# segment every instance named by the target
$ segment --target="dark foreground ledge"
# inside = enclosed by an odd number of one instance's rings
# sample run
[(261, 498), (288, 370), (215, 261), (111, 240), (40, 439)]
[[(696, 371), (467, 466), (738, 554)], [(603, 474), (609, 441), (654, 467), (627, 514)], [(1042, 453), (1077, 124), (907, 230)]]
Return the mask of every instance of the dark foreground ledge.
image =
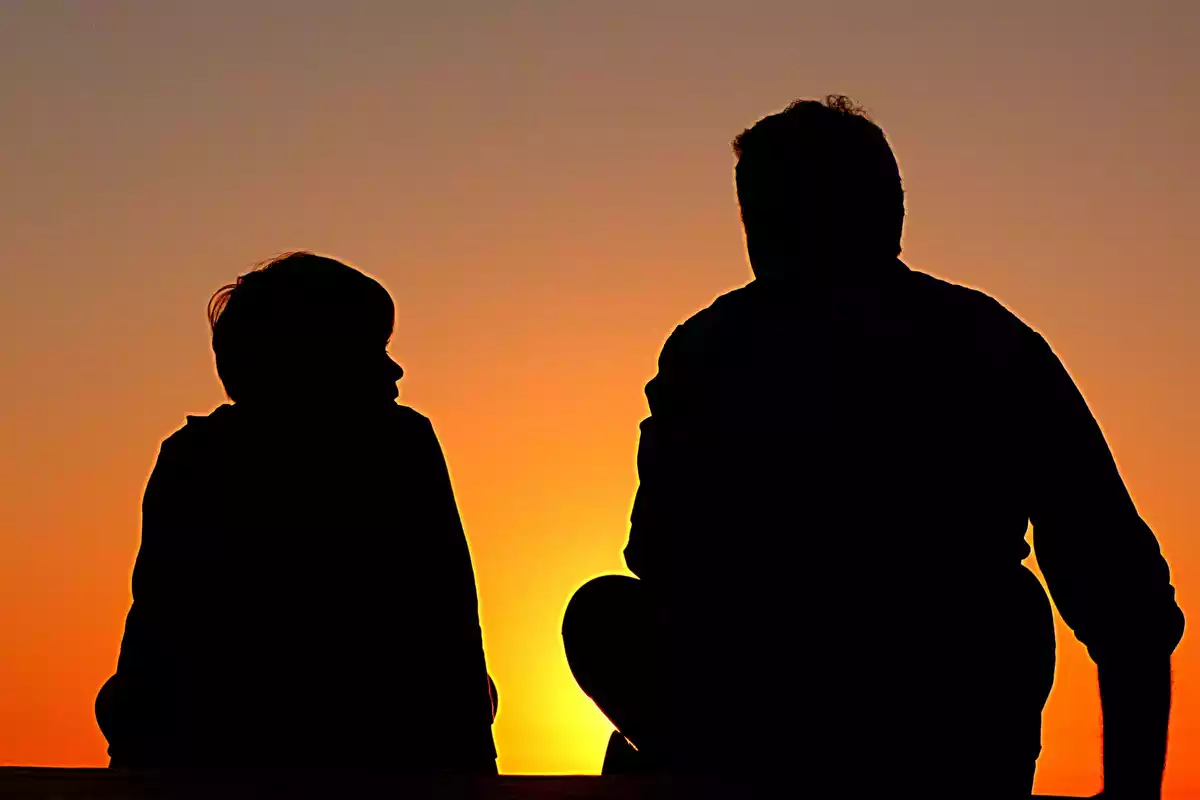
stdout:
[[(99, 800), (137, 800), (185, 798), (326, 798), (351, 797), (376, 800), (386, 797), (438, 800), (653, 800), (669, 798), (740, 798), (805, 795), (803, 788), (796, 785), (773, 787), (784, 791), (771, 791), (765, 783), (761, 787), (727, 783), (715, 784), (642, 777), (558, 776), (501, 776), (483, 779), (394, 776), (365, 776), (360, 773), (326, 773), (319, 775), (295, 775), (220, 776), (209, 774), (188, 777), (130, 773), (102, 768), (64, 768), (0, 767), (0, 799), (25, 798), (32, 800), (88, 799)], [(854, 797), (852, 788), (840, 796)], [(1034, 796), (1047, 800), (1051, 796)]]

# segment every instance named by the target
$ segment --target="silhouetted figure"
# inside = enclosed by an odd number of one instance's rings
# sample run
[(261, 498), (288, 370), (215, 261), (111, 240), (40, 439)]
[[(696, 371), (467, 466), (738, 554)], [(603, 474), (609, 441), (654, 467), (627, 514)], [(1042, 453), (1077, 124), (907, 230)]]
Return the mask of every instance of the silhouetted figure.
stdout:
[(117, 670), (97, 697), (96, 712), (114, 767), (177, 769), (378, 769), (494, 773), (493, 702), (482, 644), (472, 564), (442, 451), (429, 420), (395, 401), (402, 369), (386, 354), (395, 312), (387, 291), (371, 278), (334, 260), (302, 252), (279, 258), (216, 293), (209, 310), (218, 373), (232, 401), (207, 416), (195, 416), (165, 441), (145, 490), (141, 546), (133, 572), (133, 594)]
[(636, 579), (609, 575), (583, 586), (569, 605), (562, 628), (568, 659), (580, 684), (621, 731), (611, 741), (605, 770), (790, 772), (798, 788), (835, 787), (865, 797), (870, 789), (1029, 795), (1040, 744), (1041, 713), (1054, 677), (1054, 632), (1050, 604), (1036, 577), (1020, 563), (1031, 553), (1024, 537), (1032, 521), (1037, 558), (1062, 615), (1099, 665), (1104, 715), (1106, 793), (1151, 796), (1161, 784), (1170, 691), (1170, 655), (1182, 635), (1183, 621), (1156, 538), (1137, 513), (1098, 426), (1071, 378), (1042, 337), (987, 295), (913, 271), (897, 259), (905, 204), (898, 167), (882, 131), (845, 97), (799, 102), (761, 121), (735, 139), (736, 183), (754, 281), (719, 298), (675, 330), (663, 346), (657, 376), (645, 387), (651, 414), (641, 425), (638, 486), (625, 558)]

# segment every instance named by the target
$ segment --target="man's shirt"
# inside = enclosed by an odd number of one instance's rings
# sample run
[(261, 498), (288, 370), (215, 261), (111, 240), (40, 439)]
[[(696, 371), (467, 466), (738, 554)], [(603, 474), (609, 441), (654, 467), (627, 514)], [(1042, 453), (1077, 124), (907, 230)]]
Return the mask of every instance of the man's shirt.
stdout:
[(1024, 537), (1031, 522), (1037, 561), (1063, 618), (1098, 662), (1123, 651), (1169, 654), (1182, 637), (1183, 620), (1156, 537), (1140, 518), (1097, 423), (1070, 376), (1042, 337), (987, 295), (913, 271), (897, 260), (790, 279), (760, 279), (723, 296), (674, 330), (662, 349), (657, 376), (645, 387), (651, 414), (642, 424), (638, 457), (639, 483), (625, 556), (630, 571), (661, 589), (680, 617), (695, 616), (697, 637), (732, 637), (760, 656), (763, 638), (891, 641), (899, 649), (939, 626), (956, 626), (965, 638), (986, 638), (987, 621), (1004, 616), (1016, 570), (1031, 551)]

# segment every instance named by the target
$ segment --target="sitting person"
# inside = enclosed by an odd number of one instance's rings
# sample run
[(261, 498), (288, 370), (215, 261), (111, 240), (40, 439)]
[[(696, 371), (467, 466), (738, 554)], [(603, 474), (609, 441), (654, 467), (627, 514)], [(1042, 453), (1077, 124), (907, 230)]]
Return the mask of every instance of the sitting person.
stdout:
[(562, 625), (566, 656), (578, 682), (618, 729), (611, 740), (604, 771), (663, 771), (686, 774), (787, 772), (809, 794), (1029, 796), (1040, 746), (1041, 714), (1054, 677), (1055, 637), (1050, 601), (1026, 566), (1030, 522), (1039, 565), (1062, 616), (1098, 664), (1104, 723), (1105, 795), (1153, 798), (1161, 788), (1170, 697), (1170, 657), (1183, 632), (1183, 620), (1157, 540), (1135, 509), (1099, 427), (1071, 378), (1043, 338), (987, 295), (912, 270), (898, 259), (905, 202), (897, 163), (882, 131), (846, 98), (799, 102), (762, 120), (735, 139), (737, 192), (754, 281), (721, 297), (674, 330), (663, 346), (638, 446), (639, 478), (625, 558), (633, 577), (612, 575), (591, 580), (571, 599)]
[(194, 416), (164, 442), (144, 494), (141, 544), (132, 576), (133, 602), (127, 617), (117, 669), (97, 696), (96, 711), (113, 767), (167, 769), (373, 768), (495, 774), (494, 691), (486, 670), (472, 564), (441, 448), (429, 420), (395, 401), (402, 370), (386, 353), (395, 315), (388, 292), (373, 279), (333, 259), (302, 252), (281, 256), (217, 292), (208, 307), (217, 371), (231, 401), (206, 416)]

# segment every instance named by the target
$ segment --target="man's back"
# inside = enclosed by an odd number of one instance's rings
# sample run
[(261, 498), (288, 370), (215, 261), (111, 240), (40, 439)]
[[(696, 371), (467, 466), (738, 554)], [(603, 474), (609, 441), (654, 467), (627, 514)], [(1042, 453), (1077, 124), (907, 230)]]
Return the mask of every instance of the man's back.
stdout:
[(1030, 519), (1035, 523), (1039, 560), (1064, 616), (1093, 652), (1141, 641), (1171, 647), (1182, 624), (1157, 544), (1132, 507), (1098, 428), (1067, 375), (1041, 338), (991, 298), (910, 270), (896, 260), (876, 260), (786, 279), (761, 279), (724, 296), (678, 328), (663, 348), (658, 376), (646, 387), (650, 406), (639, 450), (639, 488), (626, 555), (628, 564), (665, 602), (681, 747), (698, 757), (706, 748), (690, 731), (742, 731), (739, 737), (722, 736), (721, 750), (764, 754), (766, 749), (844, 754), (851, 743), (872, 753), (903, 753), (917, 738), (998, 726), (1015, 696), (1048, 693), (1053, 661), (1053, 629), (1043, 593), (1021, 562), (1030, 552), (1024, 536)]

